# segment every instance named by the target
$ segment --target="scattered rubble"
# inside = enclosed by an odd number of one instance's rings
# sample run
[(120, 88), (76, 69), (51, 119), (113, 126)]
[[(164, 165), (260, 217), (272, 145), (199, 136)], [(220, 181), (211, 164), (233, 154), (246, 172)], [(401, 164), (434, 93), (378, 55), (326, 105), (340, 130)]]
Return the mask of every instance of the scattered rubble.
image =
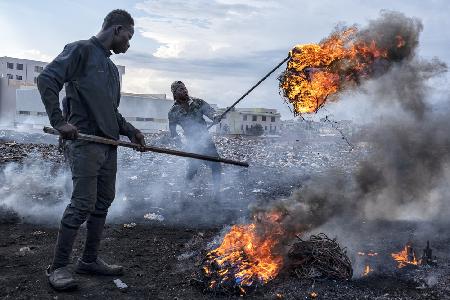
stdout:
[(163, 220), (164, 222), (164, 216), (158, 214), (152, 213), (148, 213), (144, 215), (144, 219), (150, 220), (154, 220), (162, 222)]
[[(126, 288), (129, 298), (144, 298), (151, 294), (160, 299), (212, 299), (212, 294), (203, 294), (191, 285), (192, 274), (200, 266), (203, 251), (212, 247), (207, 243), (217, 236), (223, 223), (232, 223), (214, 219), (220, 226), (206, 226), (199, 220), (208, 218), (208, 213), (202, 210), (210, 197), (211, 188), (207, 168), (203, 168), (192, 187), (183, 184), (186, 159), (151, 153), (141, 154), (128, 149), (119, 149), (119, 164), (126, 167), (119, 170), (118, 192), (116, 202), (123, 201), (127, 210), (126, 219), (122, 221), (112, 208), (101, 255), (124, 263), (130, 273), (123, 278), (133, 289)], [(223, 205), (218, 208), (223, 215), (227, 214), (224, 208), (231, 207), (239, 217), (245, 215), (248, 204), (258, 198), (268, 199), (285, 195), (308, 180), (309, 174), (322, 172), (324, 168), (334, 167), (346, 173), (358, 162), (356, 158), (370, 150), (367, 145), (359, 144), (350, 152), (346, 144), (319, 137), (307, 139), (284, 137), (270, 139), (247, 137), (215, 136), (219, 150), (223, 157), (249, 161), (252, 168), (244, 170), (226, 166), (224, 170)], [(365, 277), (359, 277), (352, 280), (300, 279), (293, 276), (276, 278), (247, 298), (252, 299), (270, 299), (278, 294), (284, 299), (423, 299), (444, 299), (449, 293), (450, 265), (447, 257), (442, 253), (448, 253), (448, 236), (444, 236), (437, 241), (431, 236), (433, 250), (423, 254), (434, 262), (436, 254), (439, 258), (439, 265), (422, 265), (416, 268), (396, 269), (389, 252), (401, 249), (398, 244), (387, 249), (391, 242), (411, 232), (391, 223), (388, 230), (383, 230), (382, 237), (375, 237), (372, 230), (353, 238), (357, 240), (381, 243), (385, 249), (369, 246), (358, 249), (377, 249), (376, 260), (386, 256), (395, 271), (389, 272), (375, 266), (376, 271)], [(0, 297), (16, 299), (24, 295), (34, 295), (38, 298), (51, 298), (58, 294), (49, 289), (42, 272), (51, 260), (57, 229), (33, 225), (14, 212), (15, 222), (5, 222), (4, 208), (0, 213), (0, 266), (5, 273), (0, 282), (5, 288), (0, 291)], [(39, 144), (40, 138), (36, 136), (35, 144), (26, 144), (27, 138), (18, 138), (14, 144), (4, 139), (0, 131), (0, 171), (8, 166), (15, 165), (28, 160), (54, 162), (55, 167), (62, 167), (63, 158), (55, 144)], [(105, 290), (105, 280), (89, 277), (84, 283), (95, 288), (89, 297), (108, 298), (120, 297), (120, 287), (115, 283)], [(50, 207), (68, 200), (64, 193), (49, 193), (35, 186), (25, 194), (34, 203), (48, 202)], [(1, 195), (10, 195), (16, 187), (12, 185), (0, 185)], [(158, 144), (161, 135), (147, 135), (148, 144)], [(87, 291), (82, 289), (73, 296), (80, 299)], [(145, 212), (144, 219), (159, 222), (145, 222), (137, 226)], [(129, 286), (119, 279), (119, 285)], [(134, 211), (136, 218), (129, 217)], [(187, 197), (187, 188), (192, 195)], [(258, 189), (266, 192), (251, 192)]]
[(61, 162), (64, 160), (62, 155), (58, 151), (57, 145), (45, 144), (33, 144), (25, 143), (7, 142), (0, 140), (0, 163), (16, 162), (20, 162), (29, 156), (30, 154), (37, 153), (42, 156), (43, 159), (48, 160), (55, 162)]
[(120, 279), (114, 279), (113, 281), (114, 283), (117, 287), (118, 288), (122, 290), (129, 288), (127, 287), (129, 286)]
[(38, 231), (34, 231), (32, 234), (33, 236), (37, 236), (45, 234), (45, 232), (44, 231), (36, 230)]
[(26, 246), (25, 247), (21, 247), (19, 250), (19, 255), (23, 256), (28, 254), (32, 254), (33, 252), (31, 248), (32, 247)]
[(133, 222), (131, 223), (123, 224), (123, 227), (126, 228), (134, 228), (137, 224)]

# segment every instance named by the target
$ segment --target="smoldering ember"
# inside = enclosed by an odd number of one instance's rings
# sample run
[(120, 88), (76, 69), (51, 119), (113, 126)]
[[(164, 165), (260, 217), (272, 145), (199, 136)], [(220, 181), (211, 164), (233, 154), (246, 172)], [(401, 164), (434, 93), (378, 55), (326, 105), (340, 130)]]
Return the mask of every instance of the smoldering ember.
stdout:
[[(118, 168), (115, 199), (110, 208), (99, 255), (126, 267), (124, 275), (112, 277), (76, 276), (80, 283), (77, 290), (58, 292), (49, 287), (44, 271), (52, 259), (60, 219), (72, 192), (72, 180), (68, 162), (59, 148), (57, 137), (40, 131), (15, 128), (0, 128), (0, 297), (7, 299), (43, 298), (64, 299), (92, 298), (99, 299), (275, 299), (450, 299), (450, 204), (449, 199), (450, 126), (448, 96), (437, 93), (436, 86), (448, 67), (437, 58), (428, 60), (417, 55), (420, 34), (423, 29), (421, 21), (396, 12), (383, 11), (378, 19), (370, 21), (366, 27), (339, 27), (317, 44), (298, 45), (289, 52), (286, 69), (278, 74), (280, 93), (298, 118), (285, 122), (277, 135), (249, 135), (214, 133), (213, 138), (221, 158), (250, 163), (248, 168), (222, 164), (222, 179), (218, 197), (213, 197), (215, 190), (210, 168), (202, 166), (192, 181), (186, 180), (186, 166), (193, 159), (152, 152), (139, 152), (123, 147), (118, 147)], [(365, 122), (351, 122), (326, 114), (326, 106), (340, 102), (367, 107)], [(180, 143), (163, 131), (145, 134), (146, 145), (181, 150)], [(73, 263), (83, 252), (86, 228), (82, 226), (73, 248)], [(347, 97), (358, 100), (345, 102)]]

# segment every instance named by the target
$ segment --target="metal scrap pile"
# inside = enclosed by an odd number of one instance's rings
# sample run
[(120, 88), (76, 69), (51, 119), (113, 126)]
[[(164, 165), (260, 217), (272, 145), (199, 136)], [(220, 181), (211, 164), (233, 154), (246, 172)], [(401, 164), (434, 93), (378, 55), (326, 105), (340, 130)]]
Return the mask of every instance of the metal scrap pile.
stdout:
[(353, 272), (351, 262), (344, 249), (341, 248), (335, 239), (328, 238), (325, 234), (322, 233), (317, 235), (312, 235), (308, 240), (304, 240), (299, 237), (297, 241), (292, 246), (288, 254), (289, 262), (286, 267), (296, 274), (300, 279), (311, 278), (327, 278), (347, 280), (351, 279)]

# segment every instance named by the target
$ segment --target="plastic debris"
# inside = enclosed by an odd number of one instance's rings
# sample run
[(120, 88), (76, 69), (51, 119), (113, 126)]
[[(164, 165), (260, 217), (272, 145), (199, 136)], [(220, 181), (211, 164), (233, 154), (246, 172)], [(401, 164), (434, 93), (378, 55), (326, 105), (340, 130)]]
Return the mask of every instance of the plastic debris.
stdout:
[(128, 288), (128, 285), (121, 280), (119, 279), (114, 279), (113, 281), (118, 288), (120, 289), (124, 289)]
[(133, 222), (132, 223), (124, 224), (123, 227), (126, 228), (134, 228), (137, 224)]
[(144, 218), (150, 220), (160, 221), (161, 222), (165, 220), (164, 216), (158, 214), (152, 213), (148, 213), (144, 215)]

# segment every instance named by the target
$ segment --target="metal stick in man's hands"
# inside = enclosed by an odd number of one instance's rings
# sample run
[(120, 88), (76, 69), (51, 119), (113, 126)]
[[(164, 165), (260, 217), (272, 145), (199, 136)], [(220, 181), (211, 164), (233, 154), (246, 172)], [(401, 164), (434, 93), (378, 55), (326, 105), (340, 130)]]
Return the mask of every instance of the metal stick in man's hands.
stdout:
[(287, 61), (289, 60), (291, 56), (289, 55), (270, 71), (253, 86), (244, 94), (229, 107), (219, 116), (217, 118), (212, 124), (208, 126), (208, 130), (209, 129), (216, 124), (220, 122), (223, 117), (231, 110), (242, 100), (249, 94), (258, 86), (265, 80), (282, 65)]

